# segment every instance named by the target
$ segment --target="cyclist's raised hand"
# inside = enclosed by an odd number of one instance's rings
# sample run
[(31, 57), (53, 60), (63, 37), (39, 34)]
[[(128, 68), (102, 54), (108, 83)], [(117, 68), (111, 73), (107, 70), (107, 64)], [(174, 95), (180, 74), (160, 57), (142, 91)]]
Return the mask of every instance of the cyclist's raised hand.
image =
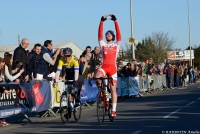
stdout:
[(115, 15), (113, 14), (108, 15), (111, 16), (111, 20), (116, 21), (117, 19)]
[(103, 21), (107, 20), (107, 16), (102, 16), (101, 19), (101, 21), (105, 22)]

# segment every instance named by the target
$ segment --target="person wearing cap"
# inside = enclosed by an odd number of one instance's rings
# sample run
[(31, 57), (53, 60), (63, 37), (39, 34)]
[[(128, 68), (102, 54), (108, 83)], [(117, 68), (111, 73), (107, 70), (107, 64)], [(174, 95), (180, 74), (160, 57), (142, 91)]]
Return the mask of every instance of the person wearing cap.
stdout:
[[(101, 68), (97, 70), (96, 77), (96, 78), (105, 77), (106, 75), (110, 78), (113, 78), (113, 85), (111, 85), (112, 106), (111, 115), (112, 117), (116, 117), (117, 95), (116, 89), (117, 81), (117, 68), (116, 63), (117, 57), (119, 50), (121, 42), (121, 34), (118, 22), (116, 16), (112, 14), (110, 14), (111, 19), (114, 23), (116, 31), (116, 37), (114, 31), (110, 30), (109, 30), (105, 33), (106, 41), (106, 43), (103, 39), (103, 31), (104, 21), (106, 21), (108, 15), (102, 16), (100, 22), (98, 32), (98, 41), (100, 45), (100, 47), (102, 51), (103, 63)], [(101, 80), (97, 80), (96, 84), (98, 88), (101, 84)], [(106, 101), (105, 107), (108, 108), (108, 101)], [(106, 95), (104, 91), (104, 100), (106, 97)], [(115, 42), (114, 43), (115, 38), (115, 36), (117, 41)]]

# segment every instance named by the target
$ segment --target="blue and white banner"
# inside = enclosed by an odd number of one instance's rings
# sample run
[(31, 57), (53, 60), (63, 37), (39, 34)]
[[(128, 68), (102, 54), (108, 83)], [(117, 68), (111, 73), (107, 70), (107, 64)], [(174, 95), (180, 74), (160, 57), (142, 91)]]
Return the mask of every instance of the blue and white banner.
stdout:
[(0, 95), (0, 118), (5, 118), (14, 115), (19, 114), (25, 112), (29, 110), (28, 107), (28, 103), (25, 97), (25, 96), (19, 86), (19, 83), (16, 83), (12, 82), (8, 83), (2, 82), (1, 84), (0, 82), (0, 87), (5, 89), (9, 89), (10, 90), (10, 94), (6, 95), (5, 93), (1, 92)]
[(48, 81), (41, 81), (39, 82), (22, 83), (21, 82), (20, 87), (23, 91), (27, 100), (28, 100), (29, 108), (32, 109), (31, 111), (41, 112), (42, 111), (49, 109), (51, 104), (51, 93), (50, 82)]
[(84, 84), (82, 87), (81, 94), (81, 100), (82, 104), (88, 101), (96, 101), (97, 100), (98, 90), (97, 86), (96, 85), (96, 81), (94, 80), (91, 81), (92, 86), (91, 87), (89, 83), (87, 79), (86, 81), (85, 79)]
[(133, 77), (129, 77), (129, 96), (138, 95), (139, 93), (139, 87), (138, 86), (139, 78), (135, 77), (137, 78)]

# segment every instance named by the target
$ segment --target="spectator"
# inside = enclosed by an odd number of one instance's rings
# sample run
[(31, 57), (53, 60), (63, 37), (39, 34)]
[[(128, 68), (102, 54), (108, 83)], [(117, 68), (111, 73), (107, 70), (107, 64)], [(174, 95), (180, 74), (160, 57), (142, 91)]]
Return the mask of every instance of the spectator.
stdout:
[(132, 61), (132, 68), (131, 66), (132, 72), (132, 77), (136, 77), (137, 75), (136, 69), (137, 65), (137, 59), (134, 58)]
[(90, 71), (91, 63), (90, 63), (92, 55), (89, 51), (85, 56), (85, 64), (84, 65), (82, 74), (84, 79), (86, 79), (90, 76), (93, 75), (89, 73)]
[(61, 47), (60, 52), (57, 57), (54, 57), (55, 56), (56, 56), (57, 51), (59, 51), (58, 49), (55, 50), (53, 55), (53, 58), (56, 58), (56, 61), (54, 65), (51, 65), (51, 71), (49, 72), (56, 72), (57, 70), (58, 63), (60, 58), (64, 56), (63, 53), (63, 49), (65, 48), (62, 48)]
[(16, 62), (21, 62), (23, 66), (24, 70), (24, 73), (23, 73), (21, 78), (19, 79), (24, 80), (27, 82), (29, 80), (29, 76), (28, 63), (28, 52), (26, 50), (28, 47), (29, 43), (28, 39), (24, 38), (25, 39), (22, 39), (21, 43), (14, 51), (13, 60), (16, 64)]
[(170, 63), (170, 59), (167, 59), (167, 60), (164, 67), (168, 67)]
[(34, 79), (32, 78), (36, 78), (36, 72), (37, 66), (34, 65), (36, 59), (36, 55), (37, 57), (41, 52), (41, 46), (42, 48), (41, 44), (35, 44), (33, 49), (32, 49), (30, 53), (29, 51), (28, 58), (28, 63), (29, 67), (28, 65), (29, 69), (29, 79), (32, 80)]
[(172, 71), (171, 66), (172, 68), (171, 63), (170, 64), (169, 62), (168, 67), (165, 68), (167, 68), (166, 72), (166, 76), (168, 87), (168, 88), (173, 89), (174, 89), (172, 86), (172, 81), (171, 77), (172, 75)]
[(177, 69), (176, 82), (177, 85), (176, 86), (178, 87), (182, 85), (181, 81), (182, 73), (182, 69), (180, 64)]
[(118, 64), (117, 65), (121, 67), (122, 69), (123, 67), (123, 63), (122, 59), (119, 59)]
[[(128, 67), (126, 71), (126, 74), (131, 77), (133, 76), (133, 73), (132, 67), (131, 63), (127, 63), (127, 67)], [(134, 75), (137, 76), (136, 68), (136, 66), (134, 70), (135, 70), (134, 74), (135, 73)]]
[(92, 52), (91, 51), (92, 55), (92, 59), (95, 59), (96, 61), (99, 60), (99, 53), (100, 55), (99, 51), (100, 53), (100, 48), (96, 46)]
[(124, 77), (128, 77), (129, 76), (127, 72), (128, 68), (128, 65), (126, 65), (124, 66), (122, 72), (123, 70)]
[(52, 49), (52, 45), (53, 45), (51, 40), (47, 40), (44, 42), (44, 46), (42, 46), (41, 53), (38, 55), (37, 60), (37, 74), (42, 74), (44, 79), (46, 79), (50, 81), (53, 79), (48, 77), (48, 76), (51, 72), (50, 70), (50, 66), (48, 65), (54, 65), (56, 61), (57, 57), (60, 52), (60, 48), (59, 50), (58, 48), (54, 56), (54, 59), (52, 59), (51, 55), (50, 57), (50, 52)]
[(148, 65), (147, 69), (148, 67), (147, 73), (148, 75), (152, 75), (151, 70), (150, 72), (152, 64), (153, 60), (154, 59), (150, 58), (148, 60)]
[(158, 71), (159, 75), (162, 75), (163, 73), (163, 69), (161, 65), (158, 65), (157, 69), (160, 71)]
[(85, 63), (85, 57), (82, 55), (81, 54), (79, 61), (79, 75), (82, 75)]
[(171, 76), (172, 80), (172, 88), (176, 87), (175, 86), (175, 65), (173, 63), (171, 68), (172, 72)]
[(188, 85), (186, 85), (187, 71), (187, 68), (184, 66), (183, 65), (182, 72), (182, 82), (184, 87)]
[(117, 68), (117, 76), (119, 77), (123, 77), (122, 68), (123, 67), (119, 66)]
[(194, 71), (193, 78), (193, 82), (196, 83), (197, 77), (197, 67), (195, 67), (193, 73)]
[(146, 76), (147, 76), (145, 72), (145, 66), (146, 68), (145, 62), (142, 62), (139, 70), (140, 70), (139, 73), (141, 80), (139, 80), (139, 84), (141, 84), (141, 88), (144, 92), (145, 91), (147, 90), (147, 80)]
[(149, 66), (149, 62), (147, 58), (145, 62), (145, 66), (144, 73), (147, 74), (148, 74)]
[(91, 46), (87, 46), (83, 53), (82, 54), (85, 58), (85, 55), (89, 52), (90, 54), (91, 50)]
[(152, 64), (151, 69), (152, 75), (158, 75), (158, 71), (156, 65), (154, 64)]
[(12, 54), (8, 53), (10, 52), (5, 52), (4, 57), (5, 63), (7, 66), (10, 73), (11, 74), (13, 74), (17, 72), (19, 68), (16, 68), (12, 70), (13, 57)]
[[(14, 68), (16, 69), (12, 70), (12, 63), (13, 59), (12, 58), (12, 54), (8, 53), (5, 55), (4, 62), (5, 60), (5, 71), (11, 75), (7, 77), (12, 77), (13, 74), (17, 74), (17, 73), (19, 69), (20, 68)], [(8, 78), (4, 80), (7, 82), (10, 82), (14, 80), (15, 79), (9, 78), (12, 80), (9, 80)], [(22, 74), (18, 74), (19, 76), (18, 77)]]
[[(91, 62), (90, 74), (93, 74), (95, 72), (97, 63), (99, 63), (99, 50), (100, 51), (99, 47), (95, 47), (93, 51), (90, 53), (92, 53)], [(99, 64), (99, 65), (100, 65), (101, 64)]]
[(11, 67), (7, 67), (10, 66), (11, 66), (10, 59), (9, 58), (5, 59), (8, 61), (6, 61), (7, 65), (5, 64), (5, 60), (2, 58), (0, 58), (0, 79), (1, 83), (3, 80), (4, 82), (8, 80), (11, 81), (12, 81), (19, 77), (24, 71), (24, 69), (22, 68), (19, 73), (14, 76), (12, 76), (12, 72)]
[(188, 69), (189, 81), (190, 84), (194, 83), (193, 82), (193, 69), (191, 65)]

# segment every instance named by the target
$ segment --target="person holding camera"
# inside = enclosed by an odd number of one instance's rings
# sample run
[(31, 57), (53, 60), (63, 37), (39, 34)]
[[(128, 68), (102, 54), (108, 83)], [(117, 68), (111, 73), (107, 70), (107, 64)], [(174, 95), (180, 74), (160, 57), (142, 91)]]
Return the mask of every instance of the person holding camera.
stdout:
[[(5, 63), (5, 62), (4, 58), (1, 58), (0, 56), (0, 82), (4, 82), (11, 81), (11, 82), (18, 78), (24, 71), (24, 69), (21, 69), (16, 75), (12, 76), (12, 70), (9, 68), (8, 67)], [(4, 93), (9, 94), (9, 91), (6, 89), (4, 89)], [(2, 89), (1, 90), (2, 92)]]

